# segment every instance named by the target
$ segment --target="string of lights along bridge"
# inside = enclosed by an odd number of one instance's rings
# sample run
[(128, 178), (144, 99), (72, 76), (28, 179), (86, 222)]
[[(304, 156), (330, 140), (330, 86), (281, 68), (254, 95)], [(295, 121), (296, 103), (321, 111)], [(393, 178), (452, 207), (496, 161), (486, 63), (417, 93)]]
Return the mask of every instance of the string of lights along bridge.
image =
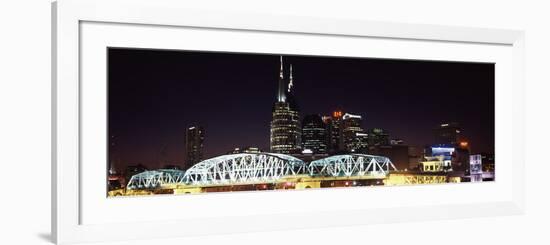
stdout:
[[(300, 113), (293, 93), (294, 81), (292, 63), (289, 68), (289, 77), (285, 78), (283, 57), (281, 56), (276, 98), (272, 108), (272, 119), (270, 123), (270, 140), (269, 151), (265, 152), (256, 147), (236, 148), (227, 154), (203, 160), (204, 136), (204, 128), (198, 125), (188, 128), (185, 142), (186, 146), (186, 170), (175, 168), (140, 171), (128, 177), (124, 188), (110, 188), (108, 196), (163, 194), (184, 194), (210, 192), (285, 189), (295, 189), (387, 185), (403, 185), (490, 180), (494, 179), (494, 160), (489, 156), (478, 154), (470, 154), (468, 142), (461, 137), (461, 129), (458, 123), (444, 123), (435, 128), (436, 143), (425, 148), (422, 157), (416, 155), (399, 139), (389, 139), (389, 135), (384, 129), (378, 128), (364, 130), (361, 125), (362, 116), (335, 110), (330, 116), (307, 115), (301, 120)], [(120, 180), (113, 174), (108, 180)], [(417, 164), (411, 167), (411, 161)]]

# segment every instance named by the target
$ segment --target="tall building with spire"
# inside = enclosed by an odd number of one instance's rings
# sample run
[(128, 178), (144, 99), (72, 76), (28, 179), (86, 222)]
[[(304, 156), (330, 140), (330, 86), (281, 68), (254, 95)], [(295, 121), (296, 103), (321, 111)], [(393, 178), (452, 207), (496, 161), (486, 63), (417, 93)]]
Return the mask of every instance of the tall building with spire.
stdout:
[(299, 111), (295, 100), (292, 93), (293, 82), (292, 65), (290, 67), (290, 75), (288, 83), (286, 81), (284, 77), (284, 65), (282, 55), (280, 58), (280, 69), (277, 96), (277, 101), (274, 103), (272, 111), (272, 119), (270, 125), (270, 151), (277, 153), (300, 153), (302, 146), (301, 141), (302, 135)]

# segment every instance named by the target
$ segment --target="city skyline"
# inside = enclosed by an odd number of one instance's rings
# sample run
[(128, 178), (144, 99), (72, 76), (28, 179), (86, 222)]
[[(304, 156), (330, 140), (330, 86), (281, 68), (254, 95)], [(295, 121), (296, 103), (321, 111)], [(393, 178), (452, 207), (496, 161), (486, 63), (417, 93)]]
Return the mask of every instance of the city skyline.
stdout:
[[(279, 55), (194, 52), (126, 49), (109, 49), (109, 132), (111, 143), (116, 142), (111, 155), (116, 157), (121, 169), (126, 165), (141, 163), (151, 168), (158, 168), (162, 164), (176, 164), (185, 162), (185, 131), (187, 127), (200, 126), (205, 128), (204, 159), (226, 153), (236, 147), (251, 146), (269, 150), (269, 125), (272, 105), (276, 100), (277, 82), (279, 78)], [(293, 65), (294, 80), (293, 89), (300, 108), (300, 121), (309, 114), (329, 115), (336, 110), (361, 115), (364, 119), (361, 126), (365, 129), (380, 128), (387, 130), (392, 138), (400, 138), (412, 146), (421, 147), (433, 143), (433, 129), (442, 122), (459, 122), (471, 144), (472, 152), (494, 152), (494, 64), (469, 63), (323, 57), (284, 55), (285, 62)], [(289, 74), (287, 66), (284, 73)]]

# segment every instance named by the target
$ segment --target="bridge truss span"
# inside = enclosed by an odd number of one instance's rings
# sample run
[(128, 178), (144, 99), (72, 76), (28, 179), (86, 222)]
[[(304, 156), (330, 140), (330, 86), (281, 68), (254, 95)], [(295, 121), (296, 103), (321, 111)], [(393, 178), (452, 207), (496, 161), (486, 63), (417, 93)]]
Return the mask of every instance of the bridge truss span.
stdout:
[(342, 177), (343, 176), (347, 177), (356, 176), (385, 176), (389, 174), (390, 170), (397, 170), (388, 157), (370, 155), (362, 154), (346, 154), (344, 155), (336, 155), (314, 161), (311, 162), (308, 167), (308, 172), (310, 176)]
[(235, 154), (224, 155), (205, 160), (195, 165), (186, 171), (183, 180), (184, 183), (194, 185), (225, 185), (251, 183), (274, 182), (285, 176), (301, 174), (305, 173), (306, 165), (302, 160), (288, 155), (273, 153), (241, 153)]
[(331, 156), (308, 163), (289, 155), (274, 153), (239, 153), (219, 156), (202, 161), (194, 165), (186, 171), (166, 169), (147, 171), (132, 176), (128, 183), (126, 188), (135, 190), (144, 189), (150, 189), (177, 188), (177, 186), (193, 186), (198, 187), (240, 185), (274, 183), (298, 176), (308, 176), (312, 178), (321, 177), (320, 179), (327, 177), (380, 178), (386, 178), (391, 170), (397, 170), (388, 157), (359, 154), (351, 154)]
[(150, 189), (161, 188), (164, 186), (177, 184), (182, 182), (185, 172), (180, 170), (164, 169), (160, 169), (158, 170), (147, 171), (137, 174), (133, 175), (128, 182), (127, 187), (129, 189)]

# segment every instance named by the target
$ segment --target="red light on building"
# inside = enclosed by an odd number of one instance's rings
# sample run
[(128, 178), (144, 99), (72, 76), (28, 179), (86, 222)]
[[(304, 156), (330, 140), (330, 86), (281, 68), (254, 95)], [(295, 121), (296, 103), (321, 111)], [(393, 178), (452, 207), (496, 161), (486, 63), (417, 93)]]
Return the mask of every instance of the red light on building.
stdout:
[(333, 113), (333, 117), (336, 118), (338, 118), (342, 117), (343, 114), (342, 111), (334, 111)]

